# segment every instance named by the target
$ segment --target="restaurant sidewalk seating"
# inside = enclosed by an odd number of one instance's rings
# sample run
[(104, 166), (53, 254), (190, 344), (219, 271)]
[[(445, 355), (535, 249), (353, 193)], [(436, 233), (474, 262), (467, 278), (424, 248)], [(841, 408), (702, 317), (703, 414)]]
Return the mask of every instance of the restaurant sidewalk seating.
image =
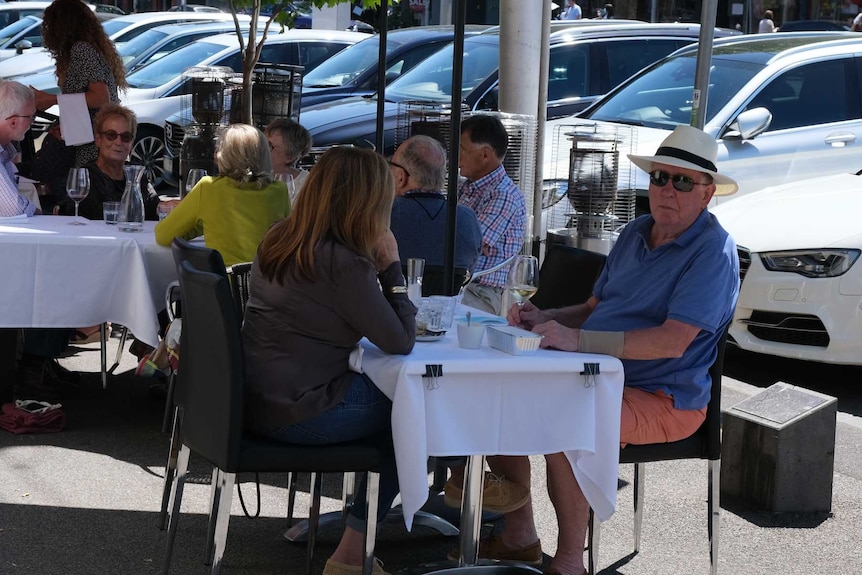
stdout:
[[(717, 575), (719, 536), (719, 480), (721, 449), (721, 385), (727, 330), (726, 325), (717, 345), (717, 356), (709, 371), (713, 383), (705, 420), (700, 427), (692, 436), (676, 442), (641, 445), (628, 445), (620, 450), (620, 463), (635, 463), (634, 478), (634, 555), (639, 552), (643, 512), (645, 467), (646, 462), (686, 459), (706, 459), (708, 464), (707, 529), (710, 547), (710, 575)], [(593, 575), (597, 572), (601, 524), (591, 510), (588, 531), (589, 550), (588, 557), (588, 574)]]
[[(364, 472), (368, 473), (364, 565), (363, 574), (370, 575), (373, 567), (380, 465), (386, 455), (377, 438), (347, 443), (322, 446), (298, 446), (266, 440), (245, 433), (243, 425), (244, 397), (244, 362), (239, 318), (229, 310), (235, 309), (230, 286), (225, 276), (195, 270), (190, 262), (182, 262), (179, 275), (182, 295), (184, 320), (182, 362), (177, 392), (186, 406), (179, 435), (181, 447), (177, 462), (177, 477), (172, 491), (165, 559), (163, 573), (168, 574), (190, 453), (194, 451), (213, 465), (213, 486), (206, 558), (212, 565), (211, 575), (219, 574), (226, 542), (235, 474), (241, 472)], [(307, 555), (310, 570), (317, 522), (312, 520)], [(312, 518), (317, 519), (319, 495), (313, 503)]]

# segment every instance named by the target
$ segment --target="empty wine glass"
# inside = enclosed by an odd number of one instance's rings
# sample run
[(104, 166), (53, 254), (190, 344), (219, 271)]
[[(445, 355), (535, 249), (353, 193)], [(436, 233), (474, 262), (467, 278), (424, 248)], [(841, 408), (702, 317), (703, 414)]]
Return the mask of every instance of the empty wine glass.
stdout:
[(208, 175), (207, 170), (203, 169), (198, 169), (190, 169), (187, 175), (185, 185), (185, 192), (183, 195), (183, 197), (192, 191), (192, 190), (197, 184), (199, 180)]
[(507, 281), (507, 289), (512, 297), (516, 302), (518, 306), (522, 306), (524, 302), (528, 300), (537, 292), (539, 283), (539, 267), (537, 257), (526, 255), (517, 255), (513, 261), (510, 268)]
[(79, 203), (86, 198), (89, 192), (90, 186), (89, 171), (85, 168), (71, 168), (68, 173), (66, 187), (68, 195), (75, 202), (75, 218), (69, 223), (73, 225), (86, 225), (86, 222), (79, 219), (78, 214)]

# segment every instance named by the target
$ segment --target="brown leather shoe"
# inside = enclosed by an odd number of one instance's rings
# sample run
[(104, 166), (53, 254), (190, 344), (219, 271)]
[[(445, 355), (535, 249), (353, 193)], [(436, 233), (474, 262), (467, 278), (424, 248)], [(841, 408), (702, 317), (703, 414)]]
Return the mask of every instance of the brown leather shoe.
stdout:
[[(483, 501), (482, 510), (498, 513), (508, 513), (518, 509), (523, 506), (529, 501), (530, 493), (527, 488), (519, 484), (509, 481), (502, 476), (497, 476), (487, 471), (484, 478)], [(462, 486), (453, 481), (451, 476), (444, 486), (444, 502), (447, 506), (460, 509), (463, 492)]]
[[(532, 544), (518, 548), (509, 548), (503, 543), (501, 538), (496, 535), (493, 535), (487, 539), (480, 541), (479, 545), (478, 556), (479, 559), (489, 559), (505, 561), (513, 561), (525, 564), (531, 566), (540, 566), (543, 561), (543, 554), (541, 548), (540, 539)], [(451, 560), (457, 560), (461, 551), (457, 548), (449, 552), (447, 558)]]

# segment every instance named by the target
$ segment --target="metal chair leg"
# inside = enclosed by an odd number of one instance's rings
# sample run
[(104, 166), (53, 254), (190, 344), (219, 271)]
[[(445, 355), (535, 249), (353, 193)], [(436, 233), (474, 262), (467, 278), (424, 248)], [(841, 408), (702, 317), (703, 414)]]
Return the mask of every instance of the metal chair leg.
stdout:
[(308, 527), (308, 537), (306, 553), (307, 558), (306, 569), (307, 574), (311, 575), (314, 551), (316, 540), (320, 511), (321, 489), (322, 478), (320, 473), (312, 472), (310, 481), (311, 505), (309, 510)]
[(208, 565), (212, 564), (214, 552), (217, 517), (220, 500), (222, 483), (224, 480), (223, 473), (219, 468), (214, 466), (212, 472), (210, 484), (210, 511), (208, 519), (208, 523), (204, 564)]
[(709, 460), (708, 465), (708, 533), (710, 545), (710, 575), (718, 575), (718, 570), (719, 533), (720, 525), (720, 485), (719, 481), (720, 473), (720, 460)]
[(214, 505), (210, 516), (215, 518), (212, 534), (212, 540), (213, 554), (210, 559), (212, 566), (210, 575), (219, 575), (224, 553), (229, 525), (232, 495), (233, 488), (235, 483), (235, 474), (219, 471), (213, 473), (219, 477), (217, 486), (215, 490)]
[(342, 526), (346, 525), (346, 519), (355, 500), (355, 490), (357, 473), (344, 473), (343, 476), (342, 511)]
[(178, 407), (174, 409), (174, 414), (168, 458), (166, 463), (165, 470), (163, 493), (160, 515), (159, 529), (164, 531), (167, 527), (168, 521), (168, 506), (177, 469), (177, 460), (180, 449), (180, 434), (182, 423), (182, 410)]
[(366, 519), (364, 539), (363, 575), (371, 575), (374, 563), (374, 558), (377, 524), (378, 503), (379, 495), (379, 474), (375, 472), (368, 472), (366, 479)]
[(168, 575), (181, 505), (185, 477), (187, 472), (190, 450), (187, 446), (183, 445), (180, 450), (177, 460), (177, 476), (172, 489), (170, 497), (170, 513), (168, 517), (168, 530), (165, 555), (163, 569), (163, 575)]
[(644, 495), (645, 463), (636, 463), (634, 466), (634, 494), (633, 498), (634, 504), (634, 553), (638, 553), (640, 545), (643, 515)]
[(287, 521), (288, 529), (293, 523), (293, 515), (295, 506), (297, 487), (297, 478), (295, 473), (289, 472), (287, 476), (288, 503), (287, 516)]
[(598, 572), (599, 546), (601, 535), (601, 522), (595, 516), (594, 512), (591, 508), (589, 512), (588, 531), (588, 560), (587, 571), (589, 575), (594, 575)]
[(124, 326), (122, 328), (120, 341), (118, 345), (116, 354), (115, 359), (113, 364), (107, 371), (108, 374), (113, 374), (116, 369), (120, 364), (121, 359), (125, 344), (127, 339), (128, 333), (128, 328)]
[(162, 429), (162, 433), (166, 433), (168, 429), (168, 424), (171, 419), (171, 414), (175, 409), (173, 398), (174, 396), (176, 379), (177, 375), (175, 371), (172, 371), (170, 377), (169, 375), (167, 390), (166, 389), (165, 407), (163, 415)]
[(106, 389), (107, 385), (107, 350), (106, 346), (107, 342), (107, 324), (103, 322), (100, 326), (100, 353), (101, 381), (103, 389)]

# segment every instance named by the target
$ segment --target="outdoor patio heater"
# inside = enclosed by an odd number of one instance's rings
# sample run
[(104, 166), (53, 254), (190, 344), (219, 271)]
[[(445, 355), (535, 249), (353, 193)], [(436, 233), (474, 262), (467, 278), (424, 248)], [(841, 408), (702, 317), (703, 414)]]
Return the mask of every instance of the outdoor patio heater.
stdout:
[(184, 105), (181, 109), (191, 111), (192, 121), (185, 130), (180, 156), (180, 172), (179, 177), (181, 194), (189, 170), (194, 168), (205, 169), (209, 175), (217, 174), (214, 156), (218, 131), (226, 123), (225, 111), (229, 104), (231, 88), (230, 80), (238, 75), (228, 67), (191, 67), (183, 73), (190, 85), (190, 105)]
[[(631, 184), (631, 165), (624, 155), (633, 149), (632, 133), (629, 129), (586, 124), (580, 125), (559, 126), (555, 139), (559, 144), (555, 149), (553, 166), (557, 169), (567, 166), (567, 171), (554, 177), (561, 186), (565, 185), (565, 196), (569, 206), (559, 201), (555, 210), (570, 208), (565, 214), (566, 228), (548, 230), (548, 242), (561, 243), (599, 253), (608, 254), (617, 236), (619, 229), (635, 217), (635, 194)], [(560, 218), (548, 217), (552, 221)]]
[[(471, 112), (468, 107), (462, 105), (461, 114), (462, 121), (474, 114), (483, 114), (492, 115), (500, 119), (508, 134), (508, 150), (503, 161), (503, 165), (508, 175), (524, 194), (528, 214), (532, 214), (533, 193), (535, 177), (533, 171), (536, 162), (537, 134), (536, 120), (534, 116), (490, 111), (481, 111)], [(396, 125), (396, 147), (407, 138), (417, 135), (428, 135), (440, 141), (448, 152), (452, 140), (451, 125), (451, 105), (437, 102), (421, 101), (404, 101), (399, 103)], [(526, 238), (532, 238), (532, 218), (529, 219)], [(528, 241), (524, 253), (530, 253), (531, 246)], [(457, 169), (450, 168), (450, 173), (457, 173)], [(460, 138), (460, 133), (454, 136)]]

